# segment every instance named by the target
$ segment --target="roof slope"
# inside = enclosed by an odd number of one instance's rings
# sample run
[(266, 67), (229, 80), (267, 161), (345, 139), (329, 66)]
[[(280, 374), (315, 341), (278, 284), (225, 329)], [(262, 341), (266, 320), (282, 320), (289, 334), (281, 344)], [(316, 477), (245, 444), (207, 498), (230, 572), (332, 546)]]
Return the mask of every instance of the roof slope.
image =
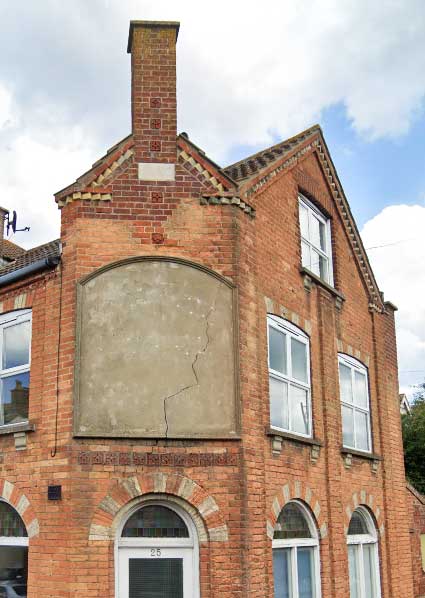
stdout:
[(23, 268), (43, 259), (60, 258), (61, 250), (60, 240), (56, 238), (56, 240), (49, 242), (26, 251), (15, 259), (12, 263), (0, 268), (0, 277)]
[(3, 239), (0, 243), (0, 256), (8, 260), (13, 260), (26, 252), (27, 251), (23, 248), (7, 239)]
[(234, 180), (238, 182), (244, 182), (272, 164), (274, 162), (284, 157), (293, 151), (299, 145), (317, 133), (322, 133), (319, 125), (315, 125), (295, 136), (263, 150), (224, 168), (223, 171)]

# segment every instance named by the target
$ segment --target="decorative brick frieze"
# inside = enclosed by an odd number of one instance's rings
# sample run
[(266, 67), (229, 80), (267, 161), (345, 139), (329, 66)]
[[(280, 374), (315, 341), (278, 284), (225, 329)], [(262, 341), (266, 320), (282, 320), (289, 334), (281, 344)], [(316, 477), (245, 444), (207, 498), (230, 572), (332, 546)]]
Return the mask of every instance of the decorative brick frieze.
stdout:
[(223, 452), (217, 453), (153, 453), (131, 452), (114, 452), (84, 451), (78, 453), (77, 461), (82, 466), (111, 465), (160, 467), (203, 467), (226, 466), (234, 466), (238, 465), (238, 457), (236, 453)]

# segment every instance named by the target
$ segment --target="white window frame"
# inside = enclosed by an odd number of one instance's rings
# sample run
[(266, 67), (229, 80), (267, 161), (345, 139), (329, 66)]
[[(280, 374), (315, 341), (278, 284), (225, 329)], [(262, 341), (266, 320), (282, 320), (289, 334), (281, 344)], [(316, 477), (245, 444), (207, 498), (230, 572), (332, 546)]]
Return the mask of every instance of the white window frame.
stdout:
[(306, 521), (312, 537), (308, 538), (280, 539), (272, 539), (272, 550), (283, 549), (290, 549), (290, 566), (292, 586), (292, 594), (289, 598), (299, 598), (298, 583), (297, 552), (297, 548), (309, 547), (313, 547), (314, 577), (314, 598), (321, 598), (321, 581), (320, 558), (320, 549), (317, 528), (310, 513), (302, 502), (297, 500), (293, 500), (286, 504), (296, 503), (301, 509)]
[[(334, 287), (332, 252), (331, 231), (330, 219), (325, 217), (314, 204), (301, 194), (299, 194), (298, 197), (299, 206), (302, 205), (307, 210), (309, 230), (310, 230), (310, 222), (313, 215), (325, 225), (325, 234), (326, 252), (312, 242), (311, 239), (303, 236), (301, 230), (301, 220), (300, 223), (301, 247), (301, 254), (302, 252), (302, 242), (305, 242), (309, 247), (311, 252), (312, 248), (320, 254), (327, 261), (327, 277), (322, 279), (326, 283)], [(310, 271), (312, 270), (302, 263), (302, 266)], [(313, 272), (312, 272), (315, 276), (319, 276)], [(302, 261), (302, 254), (301, 256), (301, 263)]]
[[(354, 414), (353, 419), (353, 428), (354, 444), (357, 444), (356, 423), (355, 412), (357, 411), (367, 415), (368, 441), (369, 449), (367, 450), (348, 445), (345, 443), (343, 437), (343, 447), (354, 450), (366, 453), (372, 453), (371, 415), (370, 405), (368, 369), (361, 362), (350, 356), (343, 354), (338, 354), (338, 376), (340, 387), (341, 417), (341, 424), (343, 424), (343, 406), (347, 407), (353, 410)], [(353, 399), (353, 404), (342, 400), (339, 366), (341, 364), (349, 368), (350, 368), (352, 389), (354, 389), (354, 377), (356, 370), (365, 376), (366, 382), (367, 408), (360, 407), (354, 404), (354, 396)]]
[(359, 505), (354, 512), (354, 513), (358, 512), (365, 522), (369, 533), (367, 534), (363, 534), (347, 535), (347, 546), (357, 546), (355, 556), (359, 573), (360, 587), (360, 598), (366, 598), (363, 546), (366, 545), (373, 545), (374, 567), (374, 572), (376, 583), (376, 587), (374, 588), (376, 596), (373, 598), (381, 598), (380, 568), (379, 559), (378, 538), (376, 528), (371, 516), (367, 509)]
[[(126, 512), (116, 530), (115, 551), (115, 595), (120, 598), (123, 594), (123, 585), (127, 590), (128, 574), (123, 568), (130, 558), (152, 556), (150, 550), (161, 549), (163, 558), (169, 558), (177, 555), (183, 559), (183, 567), (190, 566), (190, 583), (185, 583), (185, 595), (189, 598), (200, 598), (199, 557), (199, 542), (196, 528), (189, 514), (183, 509), (172, 502), (157, 500), (155, 499), (136, 504), (132, 509)], [(148, 506), (162, 506), (176, 513), (184, 522), (188, 530), (189, 538), (146, 538), (122, 537), (123, 529), (132, 515), (139, 510)], [(186, 590), (190, 586), (189, 594)]]
[[(32, 333), (32, 309), (24, 309), (6, 313), (0, 316), (0, 426), (19, 426), (29, 420), (27, 419), (20, 422), (9, 424), (4, 424), (4, 410), (2, 400), (2, 391), (1, 384), (2, 379), (15, 374), (30, 373), (31, 367), (31, 355)], [(3, 331), (9, 327), (29, 320), (30, 324), (29, 351), (29, 360), (27, 364), (6, 369), (3, 369), (2, 365), (3, 353), (3, 342), (4, 338)]]
[[(268, 313), (267, 320), (268, 365), (269, 373), (269, 379), (274, 378), (287, 384), (288, 386), (288, 412), (289, 425), (288, 429), (272, 425), (270, 420), (271, 428), (280, 431), (308, 438), (312, 438), (313, 434), (312, 423), (311, 381), (310, 378), (310, 344), (309, 337), (300, 329), (286, 320)], [(304, 434), (291, 429), (291, 410), (290, 391), (291, 387), (297, 387), (307, 391), (308, 422), (309, 434)], [(286, 335), (286, 346), (287, 368), (288, 374), (283, 374), (275, 370), (270, 367), (270, 349), (269, 326)], [(307, 383), (292, 377), (288, 372), (292, 373), (291, 338), (294, 338), (306, 346)]]

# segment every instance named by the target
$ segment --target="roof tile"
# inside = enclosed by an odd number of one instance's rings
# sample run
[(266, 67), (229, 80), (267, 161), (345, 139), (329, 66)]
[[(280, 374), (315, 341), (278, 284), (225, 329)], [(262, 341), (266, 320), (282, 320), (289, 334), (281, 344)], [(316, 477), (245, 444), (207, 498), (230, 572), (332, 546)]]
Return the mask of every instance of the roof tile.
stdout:
[(0, 278), (6, 274), (19, 270), (40, 260), (45, 259), (59, 257), (61, 252), (60, 244), (60, 240), (58, 239), (26, 251), (15, 259), (12, 263), (0, 268)]

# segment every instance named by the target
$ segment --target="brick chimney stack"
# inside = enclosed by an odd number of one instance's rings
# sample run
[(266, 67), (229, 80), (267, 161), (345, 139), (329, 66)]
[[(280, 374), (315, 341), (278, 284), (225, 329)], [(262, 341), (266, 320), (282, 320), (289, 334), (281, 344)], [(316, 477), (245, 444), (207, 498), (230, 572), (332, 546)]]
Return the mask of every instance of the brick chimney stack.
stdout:
[(179, 27), (179, 22), (131, 21), (127, 52), (131, 53), (132, 85), (131, 101), (132, 105), (132, 131), (135, 144), (135, 156), (139, 166), (139, 180), (174, 180), (175, 176), (177, 124), (176, 101), (176, 44)]

